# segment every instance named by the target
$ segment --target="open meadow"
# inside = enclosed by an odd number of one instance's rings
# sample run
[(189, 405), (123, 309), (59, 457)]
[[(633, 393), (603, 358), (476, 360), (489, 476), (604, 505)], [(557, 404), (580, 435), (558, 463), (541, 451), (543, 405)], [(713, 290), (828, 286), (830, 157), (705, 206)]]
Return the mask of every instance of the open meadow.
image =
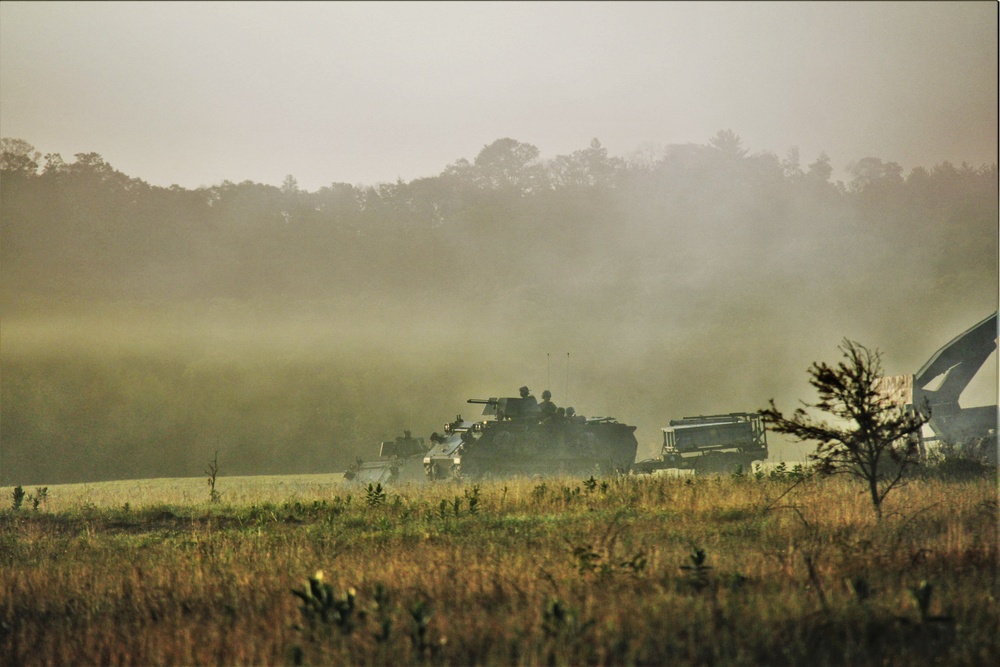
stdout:
[(349, 485), (335, 475), (217, 478), (215, 503), (204, 478), (128, 481), (26, 488), (19, 509), (13, 509), (14, 488), (0, 488), (0, 653), (7, 664), (191, 665), (195, 664), (694, 665), (988, 665), (1000, 658), (998, 593), (997, 482), (994, 474), (916, 476), (888, 499), (883, 520), (877, 523), (859, 485), (842, 478), (800, 478), (780, 473), (726, 477), (633, 476), (532, 479), (390, 487)]

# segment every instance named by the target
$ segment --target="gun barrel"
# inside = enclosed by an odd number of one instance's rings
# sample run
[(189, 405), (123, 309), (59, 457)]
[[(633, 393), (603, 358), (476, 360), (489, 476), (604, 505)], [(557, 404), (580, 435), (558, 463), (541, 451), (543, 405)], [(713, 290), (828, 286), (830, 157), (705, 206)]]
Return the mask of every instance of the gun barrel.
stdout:
[(471, 404), (496, 404), (498, 403), (497, 399), (468, 399), (467, 402)]

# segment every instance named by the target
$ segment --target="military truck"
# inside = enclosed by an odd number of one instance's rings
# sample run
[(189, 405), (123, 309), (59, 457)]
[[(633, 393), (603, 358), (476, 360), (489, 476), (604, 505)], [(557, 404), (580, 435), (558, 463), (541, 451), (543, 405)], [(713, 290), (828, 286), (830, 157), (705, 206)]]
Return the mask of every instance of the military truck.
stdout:
[(477, 479), (487, 477), (566, 475), (604, 475), (631, 469), (637, 449), (634, 426), (623, 424), (611, 417), (587, 417), (572, 415), (543, 413), (532, 396), (469, 399), (467, 403), (483, 405), (482, 419), (468, 421), (459, 416), (444, 425), (443, 434), (433, 433), (430, 438), (432, 446), (423, 458), (426, 475), (433, 480), (456, 478)]
[(737, 412), (728, 414), (706, 415), (670, 420), (669, 426), (662, 428), (663, 441), (660, 456), (636, 463), (637, 472), (651, 473), (658, 470), (672, 469), (693, 470), (697, 473), (733, 472), (738, 468), (749, 471), (753, 462), (765, 460), (768, 455), (766, 429), (764, 419), (759, 413)]

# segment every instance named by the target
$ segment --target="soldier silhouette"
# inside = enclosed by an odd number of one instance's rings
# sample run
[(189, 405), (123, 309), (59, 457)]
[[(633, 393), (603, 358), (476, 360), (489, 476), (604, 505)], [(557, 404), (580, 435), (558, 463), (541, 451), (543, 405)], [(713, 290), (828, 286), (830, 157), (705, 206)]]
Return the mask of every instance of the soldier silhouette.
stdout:
[(530, 390), (527, 386), (523, 386), (519, 389), (520, 397), (522, 400), (522, 407), (521, 412), (522, 414), (535, 411), (538, 404), (534, 396), (530, 394)]
[(542, 402), (538, 404), (541, 411), (544, 418), (555, 414), (557, 410), (556, 406), (551, 400), (552, 393), (548, 390), (544, 390), (542, 394)]

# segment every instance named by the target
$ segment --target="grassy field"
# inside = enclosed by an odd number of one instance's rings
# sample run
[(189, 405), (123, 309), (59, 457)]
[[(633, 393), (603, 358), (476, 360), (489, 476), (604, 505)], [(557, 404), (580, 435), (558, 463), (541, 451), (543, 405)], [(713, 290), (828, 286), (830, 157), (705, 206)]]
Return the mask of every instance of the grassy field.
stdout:
[(220, 502), (212, 503), (204, 477), (26, 488), (20, 509), (12, 509), (13, 488), (0, 488), (0, 654), (6, 664), (234, 664), (661, 665), (988, 665), (1000, 659), (996, 476), (919, 477), (891, 495), (878, 524), (858, 485), (843, 479), (621, 476), (603, 479), (542, 479), (387, 488), (348, 485), (332, 474), (286, 477), (219, 477)]

